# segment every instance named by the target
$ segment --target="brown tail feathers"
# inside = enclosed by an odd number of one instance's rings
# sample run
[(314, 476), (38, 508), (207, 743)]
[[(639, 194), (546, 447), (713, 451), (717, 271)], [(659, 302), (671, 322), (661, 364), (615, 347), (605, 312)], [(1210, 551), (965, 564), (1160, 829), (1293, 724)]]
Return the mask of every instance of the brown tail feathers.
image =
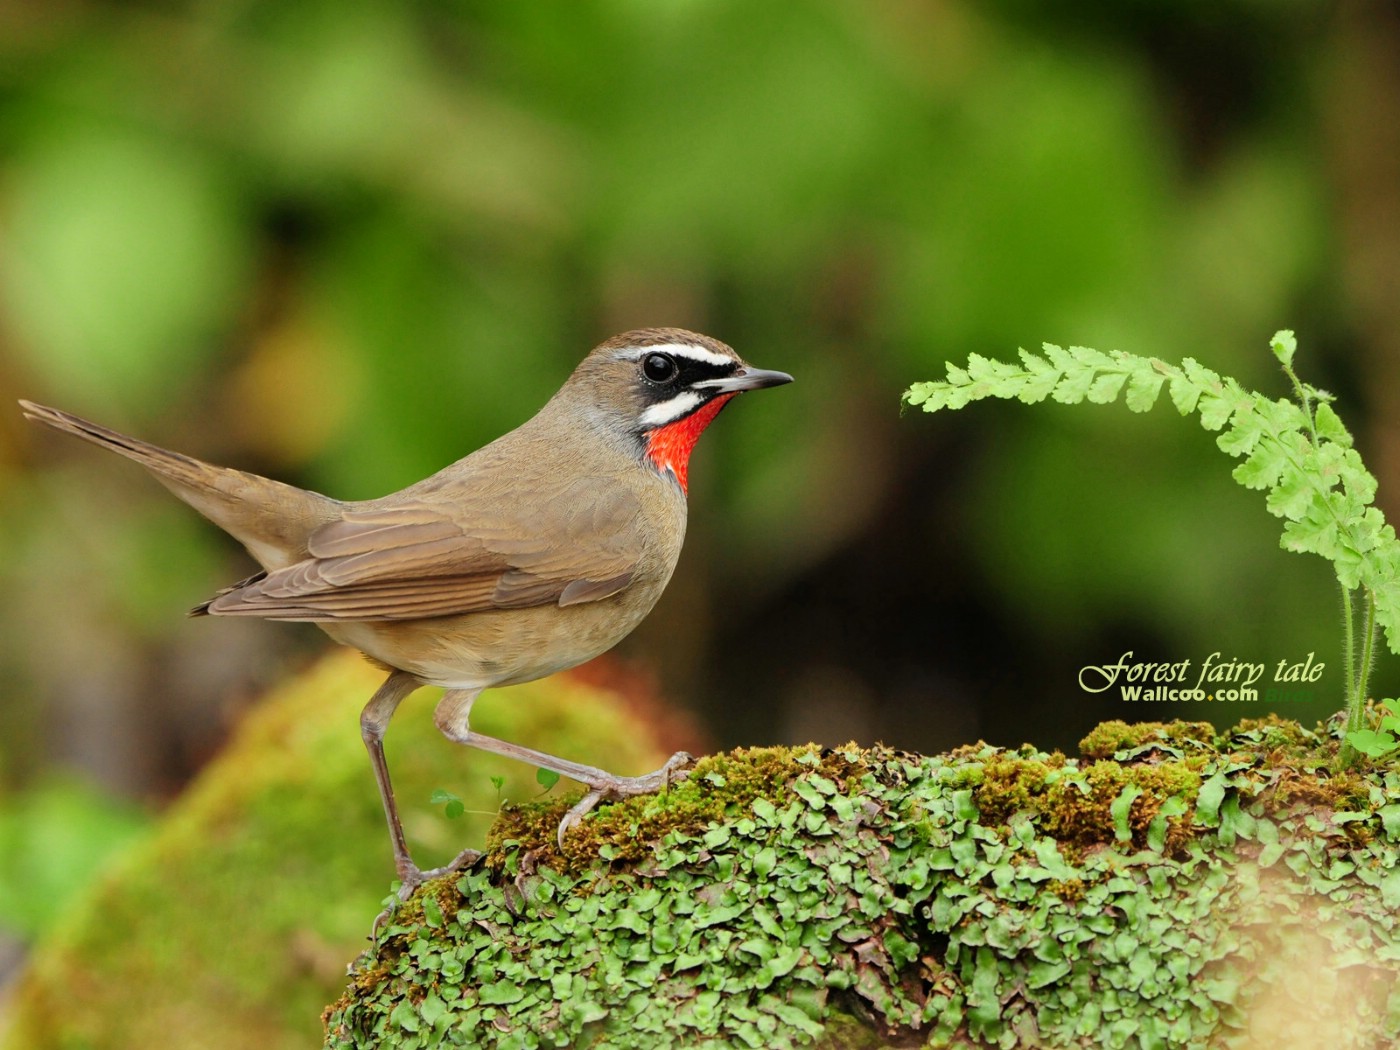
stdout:
[(63, 411), (24, 400), (20, 401), (25, 417), (88, 441), (139, 463), (173, 493), (244, 544), (265, 568), (278, 568), (304, 557), (306, 538), (311, 530), (339, 515), (340, 503), (324, 496), (243, 471), (220, 467), (165, 449)]

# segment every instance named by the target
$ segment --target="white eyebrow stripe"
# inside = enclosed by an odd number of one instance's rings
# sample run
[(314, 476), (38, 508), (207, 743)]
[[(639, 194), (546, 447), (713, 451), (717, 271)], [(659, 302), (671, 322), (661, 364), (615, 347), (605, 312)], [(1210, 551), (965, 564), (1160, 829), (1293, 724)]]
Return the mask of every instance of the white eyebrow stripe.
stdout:
[(643, 412), (639, 421), (645, 426), (660, 426), (678, 419), (698, 407), (704, 399), (701, 395), (686, 390), (665, 401), (652, 405)]
[(738, 364), (737, 358), (721, 354), (693, 344), (670, 343), (628, 348), (618, 352), (616, 356), (618, 360), (639, 360), (644, 356), (651, 353), (663, 353), (717, 366)]

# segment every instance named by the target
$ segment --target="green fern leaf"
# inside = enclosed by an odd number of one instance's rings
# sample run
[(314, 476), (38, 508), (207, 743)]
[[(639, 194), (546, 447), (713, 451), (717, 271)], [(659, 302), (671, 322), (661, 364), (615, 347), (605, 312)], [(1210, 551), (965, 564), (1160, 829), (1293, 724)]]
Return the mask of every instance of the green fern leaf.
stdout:
[(1369, 504), (1375, 497), (1377, 489), (1377, 480), (1364, 466), (1359, 454), (1353, 448), (1346, 448), (1341, 459), (1341, 479), (1347, 494), (1364, 504)]
[(1182, 360), (1182, 371), (1186, 378), (1203, 390), (1209, 390), (1213, 392), (1218, 392), (1222, 389), (1221, 379), (1218, 373), (1202, 365), (1194, 359), (1189, 357)]
[(1363, 571), (1363, 579), (1374, 598), (1376, 621), (1383, 629), (1390, 651), (1400, 656), (1400, 566), (1393, 565), (1388, 571), (1376, 571), (1376, 558), (1368, 562), (1369, 575)]
[(1308, 429), (1309, 422), (1308, 417), (1299, 405), (1284, 399), (1269, 400), (1255, 394), (1252, 400), (1251, 411), (1259, 418), (1261, 427), (1270, 429), (1277, 433), (1293, 430), (1301, 432)]
[(1048, 358), (1061, 374), (1052, 395), (1055, 400), (1065, 404), (1075, 404), (1084, 400), (1093, 381), (1095, 373), (1094, 367), (1080, 360), (1072, 350), (1067, 351), (1053, 344), (1045, 344), (1044, 349)]
[(1159, 396), (1165, 377), (1154, 369), (1150, 362), (1141, 362), (1140, 366), (1134, 367), (1128, 379), (1125, 397), (1126, 407), (1135, 412), (1145, 412), (1151, 409)]
[(925, 382), (912, 385), (904, 396), (906, 403), (923, 407), (925, 411), (935, 411), (948, 407), (946, 398), (944, 394), (946, 387), (942, 384), (931, 382)]
[(1233, 412), (1233, 406), (1224, 398), (1210, 391), (1203, 391), (1197, 404), (1201, 424), (1206, 430), (1215, 431), (1221, 429), (1229, 420)]
[(1062, 373), (1077, 364), (1073, 354), (1057, 344), (1046, 342), (1041, 345), (1042, 352), (1056, 371)]
[(1333, 566), (1336, 577), (1340, 585), (1349, 592), (1360, 586), (1364, 561), (1362, 555), (1346, 545), (1333, 557)]
[(1291, 520), (1300, 520), (1310, 503), (1313, 493), (1312, 485), (1307, 475), (1296, 473), (1285, 473), (1266, 497), (1266, 509), (1276, 516)]
[(1320, 496), (1315, 493), (1310, 497), (1307, 511), (1300, 517), (1286, 522), (1281, 542), (1282, 548), (1296, 552), (1317, 553), (1329, 558), (1339, 549), (1336, 540), (1336, 525), (1324, 509), (1319, 513)]
[(1400, 655), (1400, 587), (1391, 586), (1383, 589), (1372, 589), (1371, 593), (1376, 596), (1376, 622), (1383, 628), (1389, 649), (1393, 654)]
[(1272, 337), (1271, 348), (1278, 359), (1285, 367), (1290, 366), (1297, 347), (1295, 335), (1292, 330), (1280, 330)]
[(909, 387), (901, 398), (905, 404), (915, 406), (924, 405), (932, 394), (935, 384), (931, 382), (916, 382)]
[(1194, 412), (1201, 393), (1201, 388), (1180, 373), (1172, 375), (1169, 385), (1169, 392), (1173, 402), (1180, 415), (1186, 416)]
[(1069, 348), (1072, 355), (1085, 364), (1097, 370), (1105, 370), (1120, 367), (1120, 359), (1123, 355), (1119, 352), (1118, 357), (1091, 347), (1073, 346)]
[(1239, 415), (1216, 439), (1217, 446), (1231, 456), (1238, 457), (1249, 455), (1254, 449), (1263, 433), (1259, 418), (1250, 414)]
[(1274, 485), (1289, 464), (1280, 444), (1272, 438), (1266, 437), (1257, 442), (1245, 461), (1235, 468), (1231, 475), (1241, 484), (1252, 489), (1265, 489)]
[(946, 386), (937, 391), (925, 405), (926, 409), (931, 411), (941, 407), (954, 410), (964, 407), (974, 399), (971, 386)]
[(1084, 401), (1093, 379), (1093, 370), (1076, 368), (1073, 372), (1069, 372), (1063, 375), (1056, 385), (1052, 395), (1055, 401), (1065, 404), (1075, 404)]
[(1090, 385), (1087, 392), (1087, 398), (1091, 403), (1104, 404), (1113, 402), (1117, 397), (1128, 377), (1126, 373), (1116, 372), (1109, 372), (1098, 376)]
[(1014, 366), (1007, 366), (1002, 363), (974, 353), (969, 355), (966, 373), (973, 383), (990, 383), (995, 384), (1003, 378), (1002, 368), (1010, 367), (1014, 372)]
[(1024, 366), (1026, 375), (1024, 385), (1018, 395), (1018, 399), (1027, 404), (1038, 403), (1051, 395), (1060, 376), (1059, 370), (1042, 358), (1021, 349), (1019, 353)]
[(1366, 506), (1348, 528), (1351, 544), (1359, 553), (1367, 553), (1380, 547), (1384, 540), (1387, 526), (1379, 509), (1373, 506)]
[(1323, 402), (1317, 405), (1314, 414), (1314, 422), (1319, 438), (1332, 441), (1345, 448), (1351, 448), (1353, 441), (1352, 436), (1335, 411), (1329, 404)]

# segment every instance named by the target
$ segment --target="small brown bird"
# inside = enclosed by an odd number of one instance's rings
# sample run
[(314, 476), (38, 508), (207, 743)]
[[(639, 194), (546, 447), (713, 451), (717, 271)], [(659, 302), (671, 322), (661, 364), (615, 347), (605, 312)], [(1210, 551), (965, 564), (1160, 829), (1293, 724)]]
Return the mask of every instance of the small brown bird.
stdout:
[(58, 410), (21, 400), (26, 416), (134, 459), (179, 497), (241, 542), (264, 570), (218, 593), (191, 613), (315, 622), (336, 641), (358, 649), (391, 673), (362, 711), (360, 723), (387, 817), (402, 898), (425, 879), (454, 870), (476, 855), (468, 849), (443, 868), (424, 872), (415, 865), (406, 845), (381, 741), (396, 706), (421, 685), (445, 686), (434, 722), (450, 740), (547, 768), (586, 785), (587, 795), (563, 818), (558, 838), (600, 801), (651, 792), (682, 776), (692, 757), (679, 752), (656, 772), (624, 778), (471, 731), (471, 705), (485, 688), (528, 682), (581, 663), (616, 645), (650, 612), (675, 569), (685, 532), (688, 459), (698, 436), (736, 393), (791, 382), (788, 374), (752, 368), (720, 341), (681, 329), (659, 328), (628, 332), (603, 342), (586, 357), (552, 399), (528, 422), (426, 479), (380, 499), (349, 503), (165, 450)]

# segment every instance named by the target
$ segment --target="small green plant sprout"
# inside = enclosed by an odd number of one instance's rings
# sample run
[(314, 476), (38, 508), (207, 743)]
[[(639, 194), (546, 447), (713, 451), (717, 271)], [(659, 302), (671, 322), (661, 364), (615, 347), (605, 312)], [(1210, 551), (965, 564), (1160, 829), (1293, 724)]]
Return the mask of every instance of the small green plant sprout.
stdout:
[[(1154, 406), (1164, 386), (1180, 415), (1196, 414), (1204, 429), (1220, 432), (1215, 442), (1223, 452), (1243, 460), (1233, 470), (1233, 478), (1247, 488), (1265, 491), (1265, 508), (1285, 521), (1281, 542), (1285, 550), (1316, 553), (1332, 562), (1342, 594), (1346, 730), (1339, 757), (1341, 766), (1351, 766), (1386, 734), (1394, 740), (1400, 721), (1378, 731), (1367, 728), (1365, 703), (1378, 629), (1383, 629), (1391, 651), (1400, 654), (1400, 541), (1373, 501), (1377, 484), (1352, 445), (1352, 437), (1331, 405), (1332, 395), (1301, 382), (1292, 366), (1297, 344), (1292, 331), (1279, 331), (1270, 344), (1292, 386), (1295, 399), (1269, 399), (1187, 357), (1180, 366), (1123, 352), (1044, 344), (1042, 356), (1020, 350), (1020, 364), (971, 355), (965, 367), (947, 364), (947, 380), (915, 383), (903, 399), (928, 411), (959, 408), (983, 398), (1015, 399), (1030, 404), (1049, 398), (1065, 404), (1113, 402), (1121, 393), (1129, 410), (1142, 413)], [(1394, 709), (1382, 722), (1397, 718)]]
[(465, 807), (461, 798), (453, 793), (440, 788), (433, 791), (429, 800), (431, 805), (444, 805), (444, 814), (448, 819), (457, 820), (465, 813)]
[(536, 774), (536, 780), (540, 784), (542, 789), (541, 794), (546, 793), (555, 786), (561, 778), (559, 773), (545, 768), (538, 768)]
[(1366, 728), (1350, 731), (1347, 739), (1355, 749), (1373, 760), (1390, 759), (1400, 748), (1400, 699), (1387, 699), (1380, 702), (1379, 708), (1383, 712), (1375, 729)]

